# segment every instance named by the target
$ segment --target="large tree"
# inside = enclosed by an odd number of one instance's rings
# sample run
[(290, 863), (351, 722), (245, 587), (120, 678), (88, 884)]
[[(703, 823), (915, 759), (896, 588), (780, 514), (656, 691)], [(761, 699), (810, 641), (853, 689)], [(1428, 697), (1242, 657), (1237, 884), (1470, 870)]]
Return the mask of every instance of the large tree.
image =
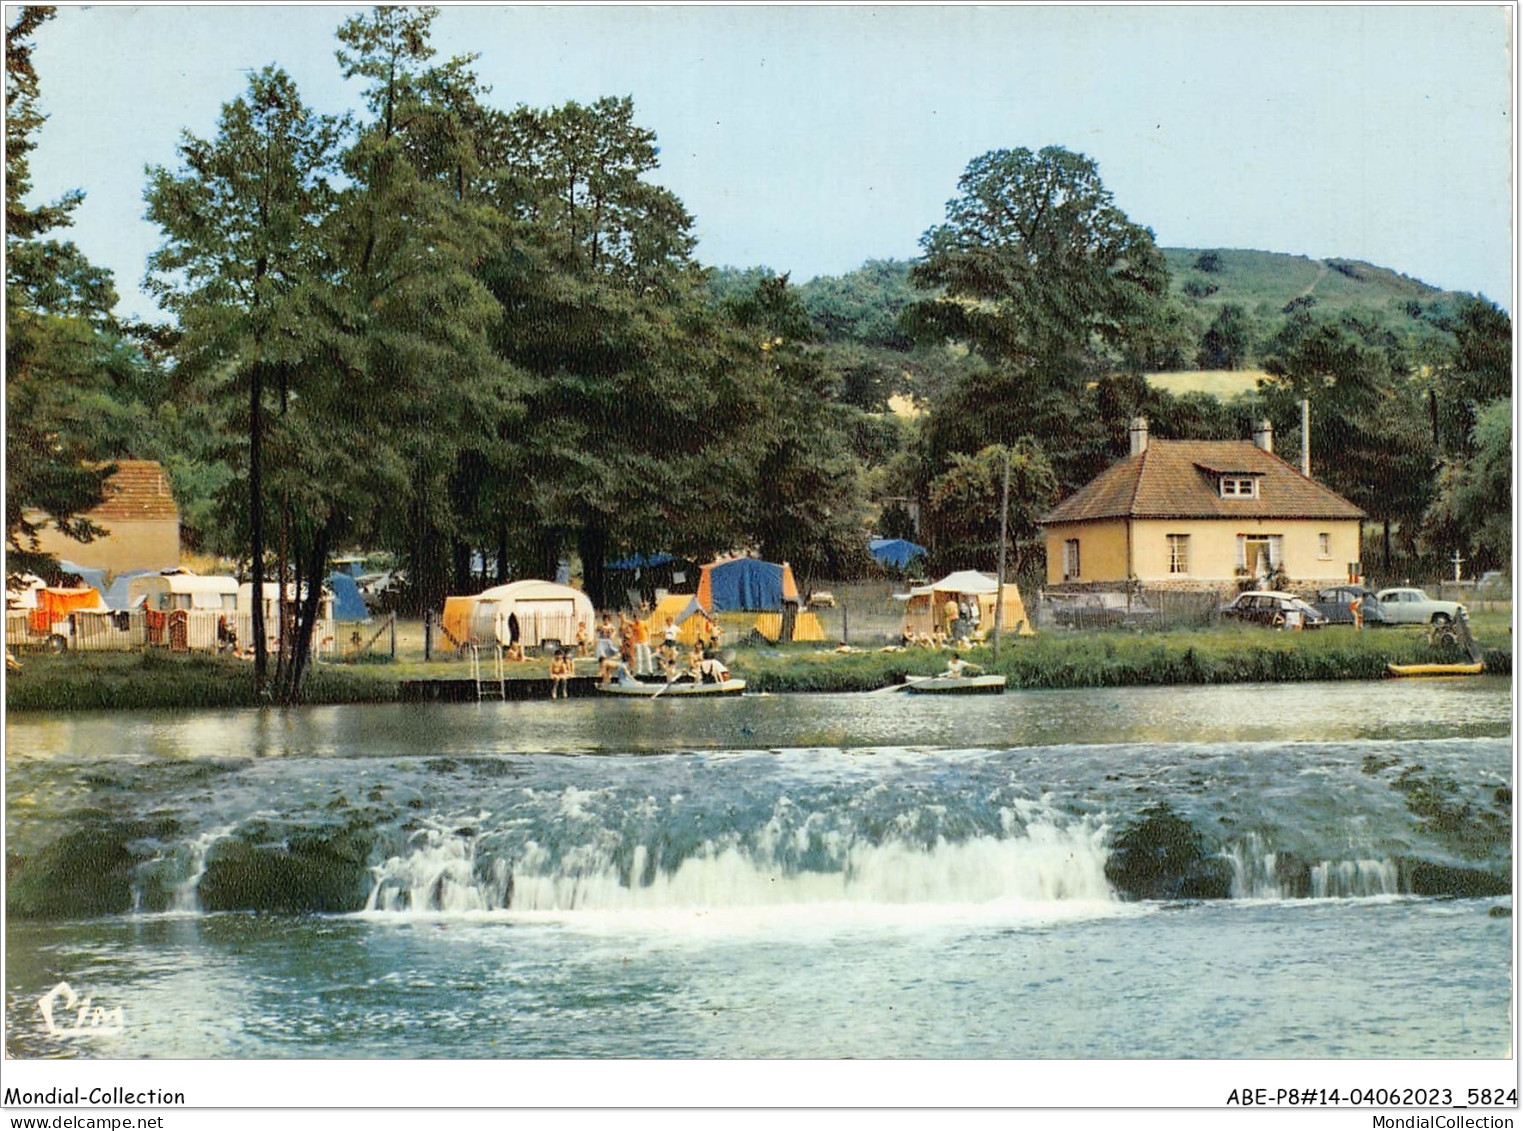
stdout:
[(346, 285), (335, 293), (330, 319), (338, 332), (343, 365), (351, 390), (384, 413), (390, 466), (367, 450), (385, 506), (377, 514), (374, 533), (400, 553), (408, 574), (407, 607), (417, 612), (437, 608), (469, 562), (469, 538), (484, 526), (481, 484), (496, 465), (495, 453), (513, 446), (519, 405), (516, 375), (491, 348), (500, 310), (480, 275), (503, 226), (486, 188), (488, 112), (467, 56), (438, 60), (431, 43), (434, 8), (377, 7), (347, 20), (339, 29), (339, 59), (345, 77), (364, 79), (369, 118), (359, 125), (342, 163), (349, 182), (327, 227), (331, 250)]
[[(288, 412), (294, 387), (325, 379), (325, 350), (314, 313), (333, 277), (318, 232), (335, 204), (329, 182), (336, 156), (338, 125), (305, 106), (290, 76), (271, 66), (251, 76), (246, 94), (224, 105), (215, 139), (181, 136), (179, 168), (150, 167), (146, 215), (161, 228), (163, 243), (150, 258), (147, 285), (178, 323), (176, 351), (182, 388), (226, 405), (225, 420), (243, 435), (242, 449), (231, 455), (243, 480), (238, 495), (228, 499), (227, 515), (246, 533), (253, 593), (262, 594), (266, 570), (268, 489), (265, 458), (271, 415)], [(256, 598), (252, 605), (255, 685), (263, 689), (268, 679), (263, 601)], [(302, 481), (286, 421), (286, 453), (277, 463), (289, 482)]]
[(1156, 343), (1155, 319), (1167, 287), (1167, 270), (1150, 231), (1128, 219), (1115, 205), (1092, 160), (1057, 146), (1034, 153), (1026, 148), (990, 152), (972, 162), (959, 182), (960, 194), (947, 205), (947, 221), (926, 231), (913, 279), (937, 293), (906, 311), (906, 323), (920, 340), (962, 342), (987, 362), (988, 372), (964, 378), (933, 402), (923, 441), (925, 482), (942, 472), (953, 453), (972, 454), (992, 443), (1008, 444), (1023, 436), (1044, 448), (1064, 489), (1071, 489), (1097, 472), (1112, 455), (1090, 400), (1089, 386), (1112, 370), (1140, 364)]
[(742, 357), (744, 341), (708, 302), (702, 273), (692, 258), (691, 218), (675, 196), (646, 179), (658, 164), (654, 134), (636, 124), (629, 99), (604, 99), (588, 107), (573, 103), (546, 112), (523, 108), (495, 119), (489, 191), (509, 226), (482, 271), (503, 312), (493, 339), (501, 356), (528, 373), (524, 403), (530, 425), (512, 451), (510, 506), (527, 537), (515, 547), (521, 566), (534, 572), (549, 571), (573, 549), (580, 555), (587, 592), (601, 605), (609, 599), (602, 567), (611, 556), (673, 549), (698, 558), (735, 544), (741, 528), (728, 504), (749, 481), (759, 450), (752, 438), (768, 404)]
[(1384, 524), (1386, 567), (1390, 565), (1390, 534), (1395, 526), (1410, 545), (1431, 498), (1436, 457), (1420, 390), (1412, 378), (1405, 347), (1391, 332), (1349, 315), (1331, 322), (1301, 312), (1290, 319), (1270, 345), (1264, 365), (1269, 377), (1259, 383), (1264, 405), (1281, 439), (1300, 434), (1300, 401), (1309, 401), (1311, 470), (1316, 477)]
[(23, 7), (6, 30), (6, 279), (6, 535), (8, 571), (47, 574), (56, 569), (56, 559), (39, 551), (38, 535), (49, 526), (83, 543), (103, 532), (83, 515), (102, 500), (104, 482), (115, 468), (107, 459), (120, 453), (122, 407), (112, 394), (140, 361), (111, 314), (117, 299), (109, 273), (92, 265), (72, 242), (51, 238), (51, 233), (68, 226), (83, 196), (75, 190), (50, 203), (28, 204), (32, 187), (29, 160), (45, 117), (39, 106), (39, 80), (32, 61), (31, 37), (55, 13), (52, 7)]
[(1445, 557), (1456, 552), (1466, 559), (1472, 575), (1488, 569), (1511, 566), (1512, 538), (1512, 472), (1514, 467), (1512, 433), (1512, 398), (1497, 399), (1479, 409), (1469, 442), (1469, 457), (1450, 457), (1441, 469), (1434, 500), (1425, 516), (1421, 542), (1430, 553)]
[(1157, 302), (1167, 289), (1167, 269), (1150, 230), (1132, 222), (1114, 203), (1092, 159), (1056, 146), (1034, 153), (1025, 148), (992, 151), (974, 160), (959, 181), (959, 195), (947, 204), (947, 221), (928, 230), (921, 240), (923, 255), (911, 274), (919, 286), (940, 288), (940, 294), (914, 307), (916, 324), (950, 338), (966, 341), (990, 361), (1041, 367), (1063, 357), (1087, 356), (1098, 347), (1120, 354), (1140, 335), (1145, 335)]
[(1011, 447), (990, 446), (973, 455), (954, 454), (947, 470), (933, 480), (928, 491), (925, 518), (934, 562), (942, 569), (971, 568), (994, 570), (999, 560), (1001, 518), (1007, 462), (1009, 469), (1009, 506), (1006, 516), (1007, 560), (1012, 574), (1020, 574), (1041, 551), (1039, 518), (1056, 499), (1057, 482), (1051, 467), (1039, 448), (1027, 441), (1019, 441)]

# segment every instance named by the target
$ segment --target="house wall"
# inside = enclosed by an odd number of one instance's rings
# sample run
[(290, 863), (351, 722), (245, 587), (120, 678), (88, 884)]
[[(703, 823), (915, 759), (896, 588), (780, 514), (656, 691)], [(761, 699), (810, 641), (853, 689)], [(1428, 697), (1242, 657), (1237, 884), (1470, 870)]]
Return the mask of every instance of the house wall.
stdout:
[[(1127, 539), (1125, 520), (1116, 519), (1091, 522), (1054, 525), (1046, 529), (1047, 575), (1049, 585), (1060, 585), (1068, 581), (1088, 582), (1105, 581), (1126, 581), (1128, 574)], [(1065, 578), (1064, 542), (1070, 539), (1078, 539), (1080, 544), (1080, 576), (1076, 579)]]
[(63, 536), (51, 525), (39, 535), (39, 544), (42, 551), (85, 567), (106, 569), (114, 574), (133, 569), (153, 569), (177, 565), (180, 559), (179, 523), (175, 520), (160, 519), (141, 521), (114, 518), (98, 520), (110, 533), (86, 544)]
[[(1231, 586), (1237, 582), (1237, 535), (1282, 535), (1282, 567), (1293, 584), (1310, 588), (1347, 581), (1347, 565), (1360, 559), (1360, 522), (1353, 520), (1249, 518), (1233, 519), (1137, 520), (1132, 526), (1131, 573), (1142, 582), (1187, 588)], [(1081, 583), (1126, 581), (1128, 577), (1125, 521), (1119, 520), (1055, 525), (1046, 530), (1048, 585), (1064, 584), (1064, 542), (1072, 537), (1080, 540)], [(1168, 536), (1172, 534), (1189, 535), (1189, 573), (1171, 573)], [(1330, 549), (1325, 557), (1321, 554), (1319, 534), (1329, 534)]]
[[(1219, 520), (1138, 520), (1133, 528), (1134, 573), (1146, 582), (1234, 583), (1237, 579), (1237, 536), (1279, 535), (1283, 538), (1281, 567), (1292, 583), (1319, 586), (1346, 581), (1348, 564), (1360, 558), (1358, 520), (1247, 518)], [(1189, 535), (1189, 574), (1170, 573), (1169, 534)], [(1325, 557), (1321, 551), (1320, 534), (1329, 534), (1329, 549)]]

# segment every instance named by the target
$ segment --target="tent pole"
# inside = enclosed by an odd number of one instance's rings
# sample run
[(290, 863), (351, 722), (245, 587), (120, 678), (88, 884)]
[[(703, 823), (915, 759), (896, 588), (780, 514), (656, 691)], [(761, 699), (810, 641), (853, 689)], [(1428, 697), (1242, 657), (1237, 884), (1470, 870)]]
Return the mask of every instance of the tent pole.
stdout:
[(1006, 446), (1004, 456), (1004, 467), (1000, 524), (1000, 538), (998, 550), (998, 562), (996, 604), (994, 622), (993, 656), (996, 663), (999, 659), (1001, 635), (1003, 624), (1003, 593), (1005, 576), (1008, 506), (1011, 470), (1010, 449)]

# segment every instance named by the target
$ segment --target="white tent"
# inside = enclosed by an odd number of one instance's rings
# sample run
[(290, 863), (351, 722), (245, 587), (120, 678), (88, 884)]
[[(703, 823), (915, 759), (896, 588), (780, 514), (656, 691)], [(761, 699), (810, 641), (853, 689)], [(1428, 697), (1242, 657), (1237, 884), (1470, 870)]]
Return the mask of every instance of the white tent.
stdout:
[(442, 622), (446, 635), (457, 644), (510, 643), (516, 641), (527, 647), (539, 646), (550, 640), (569, 645), (575, 640), (578, 623), (585, 621), (590, 635), (595, 623), (595, 611), (589, 598), (581, 590), (547, 581), (529, 579), (490, 588), (471, 597), (447, 597)]
[[(954, 572), (929, 585), (913, 587), (908, 594), (896, 594), (894, 599), (907, 601), (904, 632), (911, 635), (930, 636), (936, 626), (947, 627), (941, 607), (948, 599), (955, 600), (961, 597), (975, 597), (979, 606), (979, 636), (991, 634), (994, 624), (994, 612), (999, 592), (999, 583), (995, 576), (978, 571), (965, 570)], [(1018, 589), (1012, 581), (1006, 581), (1003, 593), (1003, 630), (1028, 636), (1032, 632), (1025, 606)]]

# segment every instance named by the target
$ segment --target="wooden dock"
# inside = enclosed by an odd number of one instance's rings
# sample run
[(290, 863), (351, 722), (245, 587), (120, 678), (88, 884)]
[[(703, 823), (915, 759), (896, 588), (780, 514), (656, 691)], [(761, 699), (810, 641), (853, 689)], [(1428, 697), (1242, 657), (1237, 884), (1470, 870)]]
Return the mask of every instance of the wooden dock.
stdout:
[[(512, 678), (500, 681), (485, 679), (478, 684), (476, 680), (455, 678), (421, 679), (399, 681), (399, 695), (402, 702), (468, 702), (504, 699), (510, 701), (550, 700), (551, 680), (546, 678)], [(575, 676), (567, 681), (568, 697), (587, 698), (595, 696), (597, 679), (592, 676)]]

